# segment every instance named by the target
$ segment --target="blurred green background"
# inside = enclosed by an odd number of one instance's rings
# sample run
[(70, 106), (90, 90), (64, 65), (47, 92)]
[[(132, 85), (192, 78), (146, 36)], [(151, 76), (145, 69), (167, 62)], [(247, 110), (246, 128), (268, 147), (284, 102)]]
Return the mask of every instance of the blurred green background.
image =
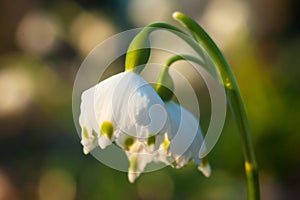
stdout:
[[(215, 0), (205, 1), (189, 0), (185, 1), (167, 0), (78, 0), (74, 1), (18, 0), (0, 0), (0, 7), (0, 187), (0, 200), (38, 199), (43, 200), (151, 199), (246, 199), (246, 185), (243, 167), (243, 158), (239, 135), (232, 117), (229, 112), (224, 130), (217, 144), (209, 156), (213, 171), (211, 177), (207, 179), (191, 164), (179, 170), (168, 167), (158, 171), (144, 174), (133, 185), (128, 182), (126, 173), (120, 172), (105, 166), (89, 155), (84, 157), (78, 135), (73, 122), (71, 104), (72, 89), (77, 70), (85, 57), (97, 44), (115, 34), (128, 29), (145, 26), (149, 23), (160, 20), (172, 23), (171, 15), (173, 11), (179, 10), (196, 19), (213, 38), (224, 53), (233, 70), (240, 88), (247, 109), (260, 171), (261, 191), (263, 199), (300, 199), (300, 133), (299, 129), (300, 99), (299, 87), (300, 73), (300, 6), (298, 0)], [(118, 70), (123, 70), (121, 65)]]

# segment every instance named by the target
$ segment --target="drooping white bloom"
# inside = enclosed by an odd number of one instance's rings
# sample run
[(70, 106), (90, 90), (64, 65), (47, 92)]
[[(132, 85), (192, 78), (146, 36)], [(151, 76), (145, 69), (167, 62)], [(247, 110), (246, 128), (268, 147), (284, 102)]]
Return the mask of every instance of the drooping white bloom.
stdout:
[(80, 125), (82, 128), (82, 144), (88, 153), (94, 146), (95, 148), (94, 141), (96, 137), (99, 145), (102, 149), (109, 145), (119, 137), (124, 134), (143, 140), (146, 144), (149, 138), (164, 133), (167, 119), (167, 114), (164, 108), (164, 103), (151, 86), (140, 76), (133, 72), (130, 71), (117, 74), (99, 83), (93, 87), (83, 92), (82, 97), (80, 120)]
[(199, 170), (206, 176), (210, 176), (211, 170), (209, 164), (204, 161), (203, 162), (199, 156), (200, 147), (203, 143), (203, 139), (200, 127), (199, 126), (199, 122), (194, 115), (181, 106), (172, 101), (168, 101), (170, 102), (166, 102), (165, 106), (170, 118), (172, 131), (168, 133), (170, 140), (171, 140), (169, 150), (171, 155), (175, 160), (176, 168), (180, 168), (187, 164), (191, 158), (193, 159), (195, 164), (197, 165)]
[(144, 170), (147, 164), (151, 162), (163, 162), (167, 164), (167, 148), (161, 148), (164, 144), (167, 131), (168, 114), (164, 107), (164, 103), (151, 86), (141, 77), (133, 72), (124, 72), (113, 76), (101, 82), (82, 93), (81, 111), (79, 120), (82, 131), (82, 138), (81, 142), (83, 146), (84, 152), (86, 155), (98, 145), (103, 149), (113, 142), (124, 150), (130, 163), (128, 177), (132, 183)]
[(180, 168), (188, 163), (191, 158), (199, 168), (208, 177), (210, 173), (209, 165), (203, 162), (199, 157), (199, 151), (203, 141), (202, 135), (196, 118), (188, 111), (177, 104), (171, 101), (164, 103), (160, 97), (148, 83), (140, 76), (131, 71), (127, 71), (113, 76), (84, 91), (82, 95), (81, 110), (79, 121), (82, 131), (82, 142), (84, 153), (88, 153), (98, 146), (103, 149), (113, 142), (124, 150), (129, 161), (128, 177), (130, 182), (134, 182), (137, 177), (145, 170), (146, 165), (152, 162), (161, 162), (167, 165), (171, 165), (174, 159), (176, 168)]

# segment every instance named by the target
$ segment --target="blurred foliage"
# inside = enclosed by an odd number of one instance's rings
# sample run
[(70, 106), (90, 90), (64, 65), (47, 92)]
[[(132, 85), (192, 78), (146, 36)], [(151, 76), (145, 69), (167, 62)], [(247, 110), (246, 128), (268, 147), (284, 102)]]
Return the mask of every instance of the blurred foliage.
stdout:
[[(247, 108), (260, 170), (262, 195), (264, 199), (298, 199), (300, 183), (300, 136), (299, 132), (300, 94), (298, 81), (300, 77), (300, 59), (299, 0), (257, 1), (227, 0), (200, 1), (184, 1), (134, 0), (126, 1), (118, 0), (86, 1), (82, 0), (70, 1), (20, 0), (16, 1), (0, 0), (0, 92), (0, 200), (35, 199), (55, 199), (59, 200), (84, 199), (92, 200), (109, 199), (244, 199), (246, 195), (246, 185), (243, 167), (243, 157), (238, 132), (230, 113), (219, 141), (209, 156), (213, 170), (211, 178), (206, 179), (198, 172), (193, 164), (179, 170), (168, 168), (142, 175), (135, 184), (130, 184), (125, 173), (114, 170), (100, 163), (90, 155), (84, 157), (72, 117), (71, 99), (73, 83), (77, 71), (84, 58), (97, 44), (118, 32), (159, 20), (170, 21), (172, 11), (178, 9), (196, 19), (203, 25), (222, 48), (234, 72)], [(115, 70), (122, 70), (121, 65)], [(154, 13), (153, 8), (159, 9)]]

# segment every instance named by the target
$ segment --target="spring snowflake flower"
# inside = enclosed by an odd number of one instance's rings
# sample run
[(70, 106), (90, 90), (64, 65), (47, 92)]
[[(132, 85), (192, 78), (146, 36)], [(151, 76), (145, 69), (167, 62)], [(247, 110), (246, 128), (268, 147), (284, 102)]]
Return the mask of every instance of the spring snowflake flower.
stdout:
[[(159, 146), (156, 141), (156, 137), (164, 134), (166, 125), (167, 115), (166, 111), (164, 109), (164, 103), (154, 90), (142, 77), (131, 71), (127, 71), (113, 76), (99, 83), (93, 87), (83, 92), (82, 96), (81, 111), (79, 119), (79, 122), (82, 129), (82, 140), (81, 142), (84, 147), (84, 152), (88, 153), (97, 146), (96, 141), (102, 150), (109, 145), (119, 137), (124, 139), (124, 143), (122, 145), (119, 139), (118, 144), (125, 149), (129, 149), (135, 141), (135, 137), (153, 149)], [(128, 135), (127, 139), (121, 135)]]
[[(81, 135), (82, 139), (81, 142), (85, 155), (98, 146), (103, 149), (114, 142), (118, 146), (123, 149), (129, 161), (128, 177), (130, 182), (134, 182), (145, 169), (146, 165), (152, 162), (159, 162), (179, 168), (187, 164), (191, 158), (205, 175), (209, 176), (209, 165), (204, 166), (198, 155), (203, 139), (196, 118), (189, 112), (177, 104), (171, 101), (164, 103), (157, 93), (154, 90), (142, 77), (131, 71), (126, 71), (113, 76), (84, 91), (82, 95), (81, 110), (79, 121), (82, 130)], [(171, 163), (175, 160), (174, 164)]]

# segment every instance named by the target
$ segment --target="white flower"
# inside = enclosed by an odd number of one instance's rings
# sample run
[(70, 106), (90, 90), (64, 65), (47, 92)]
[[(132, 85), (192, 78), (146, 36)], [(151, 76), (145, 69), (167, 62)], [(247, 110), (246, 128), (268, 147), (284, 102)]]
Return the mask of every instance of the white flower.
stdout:
[(200, 160), (199, 155), (200, 148), (203, 142), (203, 139), (200, 127), (199, 126), (199, 122), (194, 115), (181, 106), (171, 101), (165, 103), (165, 105), (171, 121), (171, 127), (172, 131), (168, 133), (171, 141), (169, 149), (171, 155), (175, 160), (176, 164), (175, 168), (180, 168), (187, 164), (191, 158), (193, 159), (195, 164), (197, 165), (199, 170), (206, 176), (210, 176), (211, 170), (209, 165), (206, 160)]
[(137, 177), (145, 170), (146, 165), (152, 162), (160, 162), (170, 166), (175, 159), (175, 167), (179, 168), (187, 164), (191, 158), (201, 171), (208, 177), (210, 173), (209, 165), (199, 158), (199, 151), (203, 141), (202, 135), (196, 118), (188, 111), (177, 104), (171, 101), (164, 103), (157, 93), (154, 90), (142, 77), (131, 71), (127, 71), (113, 76), (101, 82), (82, 93), (81, 111), (79, 121), (82, 131), (82, 142), (84, 154), (88, 153), (98, 146), (103, 149), (113, 142), (124, 150), (129, 161), (128, 177), (130, 182), (134, 182)]
[(87, 153), (96, 147), (95, 140), (97, 140), (99, 146), (103, 149), (117, 139), (118, 145), (127, 150), (133, 144), (129, 142), (122, 144), (119, 139), (126, 137), (122, 135), (127, 135), (134, 138), (133, 142), (138, 139), (148, 146), (149, 150), (156, 150), (159, 146), (157, 136), (165, 133), (167, 118), (167, 113), (164, 108), (164, 103), (154, 90), (142, 77), (131, 71), (127, 71), (113, 76), (99, 83), (93, 87), (83, 92), (81, 106), (81, 112), (79, 121), (82, 128), (82, 143), (84, 147), (84, 152)]

